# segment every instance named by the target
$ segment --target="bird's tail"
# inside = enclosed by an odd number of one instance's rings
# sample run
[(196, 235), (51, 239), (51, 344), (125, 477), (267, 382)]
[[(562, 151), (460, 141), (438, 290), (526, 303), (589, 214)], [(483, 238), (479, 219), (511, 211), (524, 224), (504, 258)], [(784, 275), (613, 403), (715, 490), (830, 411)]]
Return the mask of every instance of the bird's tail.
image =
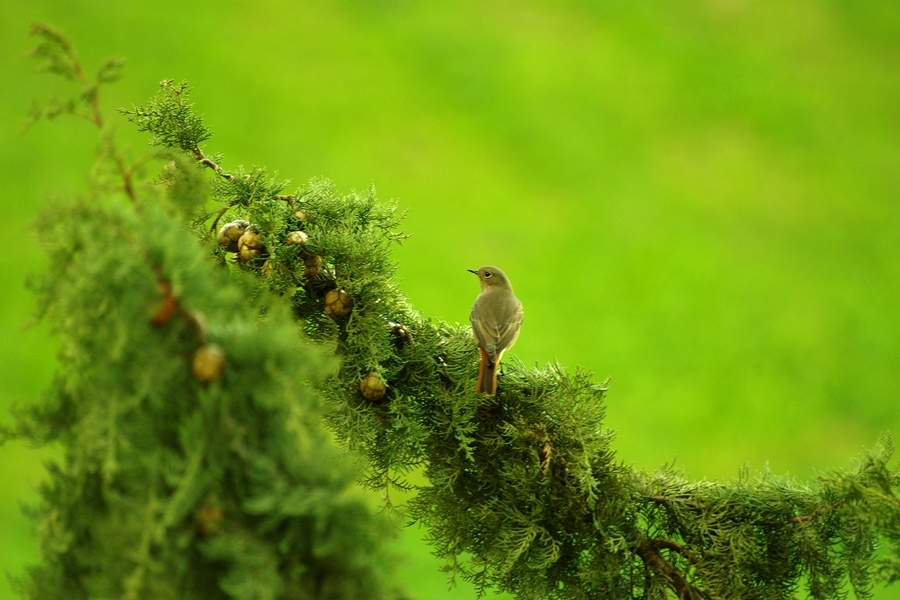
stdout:
[(499, 364), (499, 355), (497, 361), (492, 361), (483, 348), (479, 347), (482, 357), (476, 389), (478, 394), (492, 395), (496, 394), (497, 384), (497, 368)]

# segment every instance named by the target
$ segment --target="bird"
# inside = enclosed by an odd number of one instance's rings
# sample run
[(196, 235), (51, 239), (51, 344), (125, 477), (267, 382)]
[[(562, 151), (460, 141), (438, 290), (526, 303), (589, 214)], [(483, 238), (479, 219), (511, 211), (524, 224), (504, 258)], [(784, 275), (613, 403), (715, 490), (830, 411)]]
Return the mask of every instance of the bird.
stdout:
[(493, 266), (483, 266), (476, 270), (467, 270), (479, 277), (481, 291), (474, 303), (470, 313), (473, 334), (481, 353), (481, 363), (476, 390), (478, 394), (495, 395), (497, 390), (497, 369), (504, 352), (510, 348), (517, 339), (524, 316), (522, 304), (515, 295), (508, 278), (502, 270)]

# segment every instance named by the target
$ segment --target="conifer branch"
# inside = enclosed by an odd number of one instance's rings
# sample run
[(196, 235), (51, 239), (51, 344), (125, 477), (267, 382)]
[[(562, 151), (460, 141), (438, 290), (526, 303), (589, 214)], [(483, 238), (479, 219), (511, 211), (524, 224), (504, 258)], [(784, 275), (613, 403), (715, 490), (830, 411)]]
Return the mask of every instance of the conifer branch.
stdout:
[(264, 184), (256, 178), (263, 172), (258, 169), (248, 174), (226, 171), (217, 159), (206, 155), (199, 144), (212, 135), (203, 122), (203, 118), (193, 112), (193, 106), (188, 100), (191, 90), (186, 81), (175, 85), (172, 79), (160, 82), (161, 92), (144, 106), (119, 110), (142, 130), (154, 134), (150, 143), (189, 154), (200, 165), (209, 169), (223, 181), (230, 185), (228, 189), (231, 197), (215, 215), (209, 231), (216, 231), (220, 219), (231, 207), (247, 204), (261, 193), (274, 199), (294, 203), (294, 196), (279, 193), (287, 182), (271, 182)]
[[(139, 160), (127, 169), (110, 136), (104, 139), (92, 197), (76, 199), (43, 215), (38, 227), (53, 267), (31, 282), (39, 300), (39, 312), (61, 337), (60, 373), (43, 402), (19, 411), (15, 428), (0, 430), (0, 442), (18, 436), (39, 444), (57, 441), (64, 449), (41, 491), (42, 505), (30, 510), (41, 532), (43, 561), (15, 584), (31, 600), (107, 597), (233, 600), (241, 598), (369, 598), (399, 600), (401, 594), (390, 578), (391, 561), (384, 549), (384, 524), (374, 520), (367, 506), (347, 492), (355, 474), (337, 457), (318, 417), (322, 398), (310, 386), (333, 369), (331, 360), (301, 336), (284, 304), (272, 294), (229, 279), (190, 234), (180, 208), (203, 205), (205, 198), (188, 165), (177, 157), (165, 166), (161, 186), (137, 185)], [(56, 53), (57, 71), (78, 78), (74, 53)], [(269, 189), (276, 186), (253, 173), (246, 189)], [(109, 176), (121, 178), (128, 202), (107, 186)], [(52, 35), (55, 49), (68, 46)]]
[[(26, 129), (40, 119), (52, 119), (62, 114), (70, 114), (85, 119), (102, 132), (107, 126), (100, 105), (99, 94), (101, 86), (118, 80), (125, 61), (112, 57), (102, 64), (94, 78), (89, 77), (84, 68), (77, 52), (64, 35), (57, 29), (45, 23), (32, 23), (30, 34), (40, 39), (37, 46), (29, 52), (28, 56), (39, 61), (37, 70), (62, 76), (78, 85), (80, 89), (77, 95), (64, 102), (51, 100), (44, 108), (36, 103), (32, 109), (30, 118), (25, 125)], [(133, 182), (135, 170), (140, 166), (140, 162), (128, 167), (118, 149), (112, 141), (111, 136), (104, 136), (104, 142), (107, 154), (112, 160), (122, 180), (122, 190), (132, 201), (136, 200)]]
[(98, 77), (98, 81), (89, 81), (78, 54), (62, 33), (45, 23), (33, 23), (30, 32), (32, 36), (41, 38), (41, 42), (28, 55), (42, 61), (38, 68), (40, 71), (53, 73), (64, 77), (81, 85), (81, 91), (77, 99), (86, 105), (88, 112), (84, 112), (78, 109), (78, 103), (71, 101), (66, 105), (59, 105), (47, 112), (46, 116), (55, 116), (64, 110), (87, 120), (99, 128), (103, 128), (104, 122), (97, 95), (98, 83), (105, 78)]

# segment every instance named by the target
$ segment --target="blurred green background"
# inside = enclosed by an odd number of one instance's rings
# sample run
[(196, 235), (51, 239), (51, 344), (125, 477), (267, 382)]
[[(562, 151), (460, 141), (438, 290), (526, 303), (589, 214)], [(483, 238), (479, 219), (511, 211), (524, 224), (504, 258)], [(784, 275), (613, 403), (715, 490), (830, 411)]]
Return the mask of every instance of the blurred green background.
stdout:
[[(111, 54), (127, 57), (126, 77), (102, 99), (108, 111), (150, 98), (161, 78), (188, 79), (195, 88), (194, 100), (215, 133), (205, 150), (225, 153), (225, 166), (264, 164), (299, 184), (314, 176), (328, 176), (344, 191), (375, 184), (382, 199), (396, 199), (409, 212), (404, 228), (413, 235), (397, 253), (404, 290), (423, 315), (465, 323), (478, 286), (466, 269), (496, 263), (510, 275), (527, 315), (515, 353), (527, 364), (585, 365), (599, 378), (612, 376), (607, 425), (619, 432), (616, 445), (621, 461), (650, 469), (674, 460), (690, 477), (728, 479), (744, 464), (811, 480), (818, 471), (843, 467), (884, 430), (900, 433), (900, 3), (877, 0), (594, 2), (411, 2), (391, 0), (118, 3), (32, 0), (0, 3), (0, 161), (3, 234), (0, 369), (0, 420), (7, 423), (9, 406), (36, 398), (53, 373), (54, 343), (44, 327), (24, 328), (33, 310), (24, 275), (46, 266), (29, 223), (47, 199), (83, 191), (97, 138), (89, 123), (70, 119), (19, 132), (32, 99), (63, 89), (60, 81), (30, 73), (28, 25), (33, 20), (50, 21), (71, 36), (89, 69)], [(35, 541), (18, 503), (33, 501), (45, 454), (15, 443), (0, 448), (0, 570), (16, 574), (37, 557)], [(400, 536), (404, 578), (419, 598), (472, 598), (472, 589), (462, 585), (451, 594), (416, 528)], [(146, 141), (116, 115), (124, 141), (140, 151)], [(13, 596), (6, 580), (0, 582), (0, 600)], [(900, 598), (896, 588), (878, 598)]]

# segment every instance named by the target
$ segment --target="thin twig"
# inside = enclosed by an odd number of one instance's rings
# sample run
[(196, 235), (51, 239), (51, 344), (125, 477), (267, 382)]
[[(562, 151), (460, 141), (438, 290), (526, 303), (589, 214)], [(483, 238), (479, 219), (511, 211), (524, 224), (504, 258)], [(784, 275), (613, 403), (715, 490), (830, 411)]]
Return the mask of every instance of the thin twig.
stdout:
[[(82, 85), (84, 92), (90, 91), (90, 99), (89, 104), (91, 112), (87, 114), (79, 112), (75, 113), (91, 122), (100, 130), (104, 129), (105, 123), (99, 101), (99, 83), (93, 84), (89, 81), (76, 51), (66, 44), (66, 51), (72, 64), (76, 81)], [(141, 163), (137, 162), (130, 168), (126, 167), (125, 162), (114, 143), (109, 141), (110, 155), (118, 170), (123, 182), (123, 190), (130, 200), (134, 201), (136, 197), (133, 185), (133, 175), (136, 168)]]
[[(222, 169), (220, 165), (205, 155), (199, 147), (195, 146), (193, 149), (193, 154), (198, 163), (209, 168), (219, 176), (228, 181), (235, 179), (233, 174)], [(210, 232), (215, 232), (218, 226), (218, 223), (227, 211), (239, 202), (236, 200), (229, 203), (217, 212), (214, 220), (210, 227)], [(280, 194), (273, 197), (275, 199), (287, 202), (293, 205), (296, 199), (293, 195)]]
[(193, 148), (193, 153), (196, 160), (201, 164), (209, 168), (222, 178), (230, 181), (234, 179), (234, 175), (222, 169), (221, 166), (211, 159), (204, 155), (204, 154), (198, 145)]
[[(65, 47), (73, 68), (76, 80), (82, 85), (85, 91), (89, 89), (91, 85), (83, 68), (79, 57), (75, 50), (67, 44)], [(104, 125), (104, 121), (102, 113), (100, 109), (97, 90), (96, 87), (90, 97), (91, 115), (83, 115), (96, 125), (98, 128), (102, 129)]]
[(699, 561), (698, 557), (685, 547), (671, 540), (662, 538), (658, 538), (651, 541), (655, 548), (671, 550), (687, 558), (692, 564), (697, 565)]
[(698, 503), (694, 499), (686, 497), (676, 497), (660, 495), (652, 495), (648, 497), (652, 501), (660, 504), (677, 503), (685, 504), (697, 507)]
[(835, 509), (845, 502), (841, 499), (829, 505), (822, 505), (818, 506), (810, 513), (805, 515), (801, 515), (790, 519), (786, 522), (793, 524), (799, 524), (804, 525), (812, 520), (822, 513), (829, 512)]
[(235, 205), (236, 201), (232, 201), (219, 210), (213, 222), (210, 227), (210, 232), (216, 232), (217, 227), (218, 223), (221, 218), (229, 209)]
[(644, 562), (646, 567), (665, 579), (668, 585), (676, 595), (679, 600), (702, 600), (710, 597), (688, 582), (682, 573), (671, 564), (659, 551), (660, 547), (667, 547), (671, 544), (680, 548), (679, 544), (662, 539), (645, 539), (631, 550)]

